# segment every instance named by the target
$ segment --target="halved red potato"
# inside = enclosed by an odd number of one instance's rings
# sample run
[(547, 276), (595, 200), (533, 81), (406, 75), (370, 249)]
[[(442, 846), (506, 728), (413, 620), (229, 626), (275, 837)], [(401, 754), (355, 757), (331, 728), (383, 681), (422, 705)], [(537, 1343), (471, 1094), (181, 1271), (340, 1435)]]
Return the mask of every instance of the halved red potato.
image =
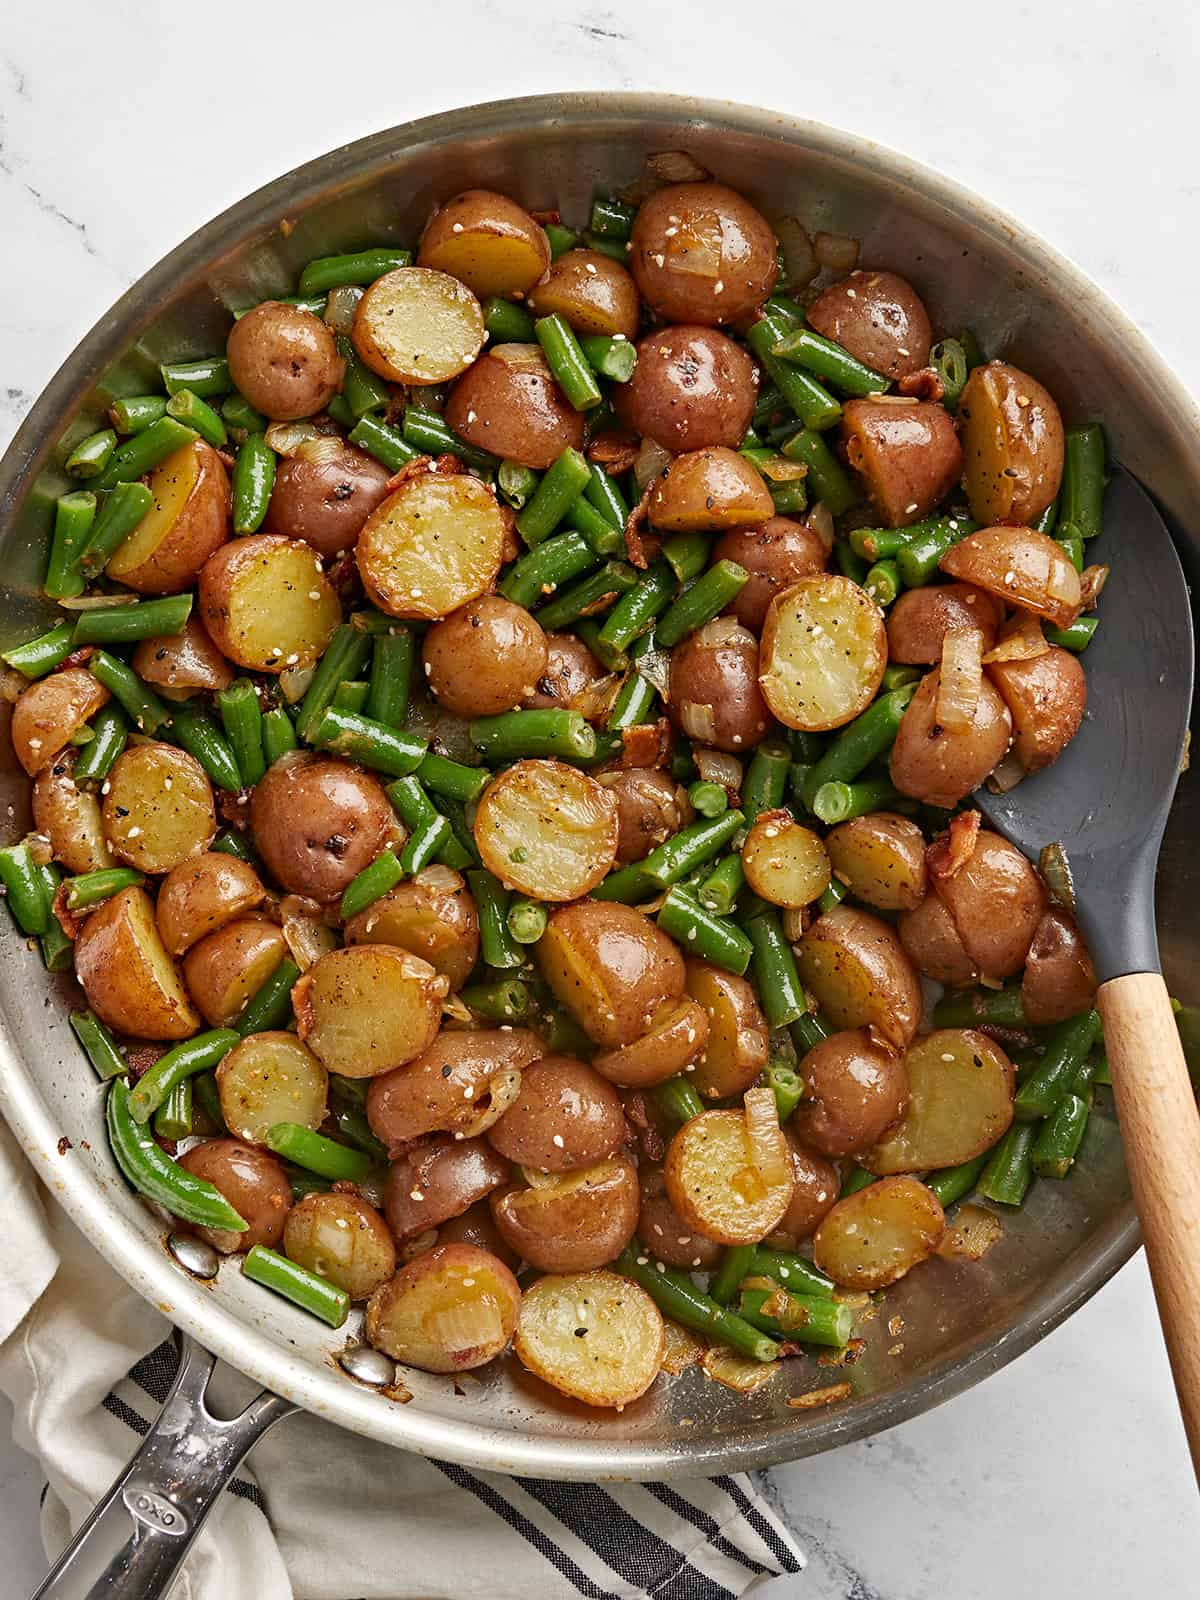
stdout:
[(439, 1027), (442, 1002), (449, 984), (431, 965), (406, 951), (383, 945), (358, 945), (337, 950), (321, 958), (297, 983), (292, 992), (299, 1036), (330, 1070), (351, 1078), (371, 1078), (417, 1058), (432, 1042)]
[(636, 1168), (625, 1156), (615, 1155), (595, 1165), (546, 1177), (538, 1174), (536, 1184), (493, 1191), (490, 1201), (492, 1216), (502, 1237), (512, 1250), (528, 1264), (544, 1272), (575, 1272), (596, 1269), (615, 1259), (636, 1232), (639, 1214), (639, 1190)]
[(620, 903), (585, 900), (552, 912), (545, 934), (536, 947), (537, 964), (559, 1003), (565, 1007), (597, 1044), (610, 1050), (640, 1040), (664, 1002), (678, 998), (684, 991), (684, 962), (677, 946), (644, 914)]
[(388, 1224), (397, 1240), (408, 1241), (464, 1212), (511, 1179), (510, 1166), (483, 1137), (455, 1138), (442, 1134), (417, 1142), (392, 1161), (384, 1187), (384, 1208)]
[(140, 871), (154, 874), (167, 872), (207, 850), (216, 833), (217, 820), (211, 784), (198, 761), (188, 753), (161, 742), (128, 746), (117, 759), (104, 786), (103, 816), (106, 835), (116, 856)]
[(924, 838), (916, 824), (908, 818), (887, 812), (874, 812), (837, 825), (826, 837), (825, 845), (835, 878), (849, 889), (853, 897), (881, 911), (913, 910), (925, 896), (927, 879)]
[(547, 760), (526, 760), (515, 763), (493, 779), (478, 804), (473, 832), (483, 864), (506, 884), (546, 902), (574, 901), (599, 884), (615, 862), (619, 827), (617, 802), (611, 792), (589, 775), (563, 763)]
[(360, 576), (371, 601), (393, 617), (438, 620), (489, 590), (499, 570), (505, 543), (506, 525), (494, 493), (477, 479), (465, 474), (424, 473), (408, 478), (369, 515), (361, 531), (355, 553)]
[(218, 692), (228, 687), (233, 680), (233, 670), (213, 642), (199, 618), (191, 617), (181, 634), (144, 639), (135, 647), (131, 662), (135, 672), (142, 680), (166, 692), (168, 698), (184, 698), (199, 690)]
[[(676, 454), (720, 446), (738, 449), (750, 426), (759, 387), (758, 370), (746, 350), (716, 329), (699, 325), (678, 325), (657, 330), (640, 340), (633, 377), (613, 389), (613, 406), (625, 426)], [(633, 326), (636, 331), (636, 295)]]
[(328, 1073), (314, 1054), (294, 1034), (284, 1031), (267, 1031), (249, 1035), (220, 1061), (215, 1072), (223, 1116), (231, 1132), (251, 1144), (264, 1144), (269, 1129), (282, 1121), (317, 1130), (323, 1122), (327, 1111)]
[(849, 464), (863, 477), (869, 494), (889, 527), (903, 527), (918, 521), (939, 504), (960, 477), (963, 457), (951, 416), (941, 404), (888, 397), (871, 400), (857, 399), (846, 402), (843, 412), (842, 429)]
[(661, 1364), (665, 1341), (663, 1319), (649, 1294), (623, 1276), (606, 1271), (543, 1276), (530, 1287), (521, 1303), (513, 1349), (525, 1367), (555, 1388), (589, 1405), (619, 1408), (639, 1398), (652, 1384)]
[(690, 960), (686, 963), (686, 992), (704, 1009), (709, 1021), (708, 1042), (689, 1079), (696, 1091), (705, 1099), (721, 1099), (744, 1092), (757, 1079), (767, 1064), (769, 1049), (769, 1028), (750, 982), (704, 961)]
[(191, 948), (184, 959), (185, 978), (193, 1000), (212, 1028), (230, 1027), (249, 1001), (273, 973), (288, 953), (280, 926), (260, 915), (240, 918), (207, 935)]
[(160, 888), (156, 905), (156, 920), (164, 945), (173, 956), (180, 956), (201, 939), (260, 905), (267, 894), (253, 867), (226, 852), (210, 851), (181, 863), (167, 875)]
[(148, 1040), (177, 1040), (189, 1037), (202, 1025), (200, 1016), (193, 1006), (175, 964), (162, 945), (155, 923), (153, 904), (143, 890), (133, 886), (113, 896), (85, 919), (74, 946), (75, 972), (90, 1005), (102, 1021), (121, 1033)]
[(537, 317), (560, 314), (578, 335), (618, 337), (631, 340), (636, 336), (639, 319), (639, 300), (636, 285), (625, 267), (608, 256), (590, 249), (576, 248), (563, 253), (549, 267), (544, 278), (528, 294), (528, 307)]
[(1049, 536), (1029, 527), (998, 525), (982, 528), (949, 548), (940, 560), (942, 570), (995, 596), (1004, 603), (1033, 613), (1061, 628), (1069, 627), (1076, 619), (1083, 604), (1079, 575), (1062, 546)]
[(883, 1179), (838, 1202), (820, 1223), (813, 1238), (814, 1263), (842, 1287), (867, 1293), (893, 1283), (935, 1252), (945, 1232), (945, 1217), (941, 1206), (930, 1190), (915, 1178), (902, 1176)]
[(33, 683), (22, 692), (13, 709), (10, 727), (10, 735), (15, 753), (26, 773), (33, 776), (52, 763), (80, 730), (110, 698), (109, 693), (88, 670), (67, 667)]
[(545, 1054), (545, 1046), (536, 1034), (526, 1029), (507, 1028), (442, 1031), (416, 1061), (371, 1080), (365, 1106), (372, 1131), (391, 1149), (399, 1150), (430, 1133), (447, 1132), (465, 1139), (479, 1135), (517, 1099), (523, 1069)]
[(173, 594), (190, 587), (208, 558), (225, 542), (229, 532), (230, 488), (227, 472), (214, 447), (197, 438), (169, 455), (149, 475), (148, 484), (153, 497), (150, 507), (128, 538), (121, 544), (106, 566), (108, 576), (144, 594)]
[(448, 868), (435, 864), (381, 897), (345, 925), (346, 944), (385, 944), (400, 947), (429, 962), (448, 982), (453, 993), (464, 985), (478, 958), (480, 936), (475, 904), (462, 877)]
[(375, 1291), (367, 1306), (365, 1329), (367, 1341), (395, 1359), (430, 1372), (448, 1373), (480, 1366), (502, 1352), (515, 1329), (522, 1294), (513, 1275), (497, 1257), (468, 1243), (438, 1246), (409, 1263)]
[(971, 1029), (940, 1029), (912, 1043), (903, 1058), (909, 1086), (908, 1106), (898, 1124), (870, 1150), (860, 1156), (861, 1165), (880, 1176), (928, 1171), (960, 1165), (989, 1150), (1007, 1130), (1012, 1121), (1015, 1071), (1005, 1052), (987, 1036)]
[(632, 227), (630, 266), (644, 300), (667, 321), (712, 325), (738, 321), (760, 307), (770, 294), (777, 275), (776, 242), (771, 226), (749, 201), (734, 190), (718, 183), (703, 181), (667, 185), (641, 204)]
[(841, 575), (817, 574), (797, 581), (772, 599), (763, 628), (759, 683), (770, 710), (788, 727), (816, 732), (837, 728), (854, 719), (873, 700), (887, 664), (886, 630), (880, 609), (858, 585)]
[(782, 810), (761, 813), (755, 820), (742, 846), (742, 862), (747, 882), (753, 892), (773, 904), (794, 909), (808, 905), (819, 897), (829, 885), (831, 874), (830, 860), (823, 842), (813, 831), (795, 822), (788, 811)]
[(1027, 1020), (1034, 1025), (1045, 1025), (1067, 1020), (1094, 1005), (1097, 977), (1089, 953), (1074, 919), (1061, 907), (1051, 905), (1043, 914), (1027, 953), (1021, 989), (1022, 1004)]
[(340, 601), (325, 576), (319, 559), (308, 544), (265, 534), (237, 539), (221, 548), (205, 562), (198, 581), (202, 620), (213, 640), (226, 657), (245, 668), (275, 674), (312, 665), (322, 655), (342, 617)]
[(1013, 752), (1028, 774), (1054, 762), (1077, 732), (1085, 711), (1087, 695), (1085, 674), (1076, 654), (1051, 645), (1043, 654), (1030, 659), (989, 663), (986, 670), (1008, 706), (1014, 725)]
[(985, 524), (1033, 522), (1050, 505), (1060, 487), (1064, 457), (1064, 430), (1057, 404), (1043, 385), (1015, 367), (1001, 362), (991, 362), (973, 369), (958, 404), (964, 455), (964, 482), (973, 518)]
[(667, 532), (717, 532), (761, 525), (776, 514), (769, 489), (755, 467), (737, 451), (720, 445), (688, 452), (674, 458), (655, 481), (648, 503), (647, 517), (651, 526)]
[(806, 1092), (792, 1119), (792, 1129), (803, 1144), (829, 1158), (853, 1156), (873, 1145), (902, 1116), (908, 1099), (908, 1083), (903, 1063), (890, 1046), (878, 1042), (865, 1027), (833, 1033), (807, 1052), (799, 1066)]
[(531, 290), (551, 265), (551, 250), (544, 230), (523, 207), (503, 194), (484, 189), (468, 189), (447, 201), (432, 214), (420, 237), (416, 264), (456, 278), (482, 299), (495, 295), (519, 298)]
[(352, 1301), (367, 1299), (395, 1273), (397, 1250), (380, 1212), (357, 1195), (342, 1193), (316, 1193), (305, 1196), (289, 1213), (283, 1235), (282, 1251), (296, 1264), (331, 1281), (349, 1294)]
[(923, 1011), (919, 977), (892, 927), (868, 912), (843, 903), (822, 914), (809, 928), (800, 943), (798, 965), (801, 978), (831, 1022), (840, 1029), (871, 1027), (897, 1048), (904, 1048), (915, 1034)]
[(385, 274), (368, 287), (356, 307), (351, 336), (358, 356), (370, 369), (394, 383), (429, 385), (444, 382), (464, 371), (481, 351), (486, 335), (482, 307), (468, 286), (449, 273), (422, 266), (399, 268)]
[(486, 1132), (495, 1150), (523, 1167), (555, 1172), (590, 1166), (612, 1155), (628, 1135), (621, 1099), (612, 1085), (585, 1063), (565, 1055), (545, 1055), (522, 1069), (519, 1093), (513, 1103)]
[(584, 441), (584, 414), (571, 406), (552, 374), (539, 344), (509, 343), (489, 347), (455, 383), (445, 404), (445, 421), (463, 440), (503, 458), (540, 471), (550, 467), (566, 447), (581, 448)]
[(792, 1199), (795, 1181), (788, 1159), (778, 1174), (765, 1175), (759, 1170), (746, 1116), (741, 1111), (711, 1110), (692, 1118), (677, 1131), (669, 1146), (664, 1167), (667, 1190), (673, 1205), (685, 1222), (709, 1238), (728, 1245), (757, 1243), (778, 1226)]
[(77, 785), (73, 776), (75, 751), (65, 750), (37, 775), (32, 792), (32, 813), (35, 828), (49, 838), (54, 857), (73, 873), (85, 873), (113, 866), (114, 858), (105, 837), (100, 803), (94, 793)]
[(916, 907), (900, 916), (896, 925), (903, 947), (921, 974), (939, 983), (958, 986), (977, 980), (979, 971), (967, 951), (950, 912), (936, 892), (930, 890)]
[(1046, 887), (1031, 863), (1012, 843), (986, 828), (978, 833), (969, 859), (950, 877), (933, 876), (933, 888), (950, 912), (966, 952), (981, 972), (993, 980), (1013, 976), (1022, 966), (1048, 902)]
[(985, 674), (981, 682), (971, 725), (957, 731), (938, 724), (936, 711), (941, 675), (939, 667), (926, 675), (906, 709), (889, 758), (890, 779), (898, 790), (930, 805), (951, 808), (981, 785), (1006, 753), (1012, 737), (1012, 719), (1006, 705)]
[(642, 1039), (599, 1054), (593, 1060), (593, 1068), (611, 1082), (628, 1087), (646, 1087), (666, 1080), (684, 1070), (705, 1051), (710, 1033), (708, 1014), (698, 1002), (687, 997), (663, 1003)]

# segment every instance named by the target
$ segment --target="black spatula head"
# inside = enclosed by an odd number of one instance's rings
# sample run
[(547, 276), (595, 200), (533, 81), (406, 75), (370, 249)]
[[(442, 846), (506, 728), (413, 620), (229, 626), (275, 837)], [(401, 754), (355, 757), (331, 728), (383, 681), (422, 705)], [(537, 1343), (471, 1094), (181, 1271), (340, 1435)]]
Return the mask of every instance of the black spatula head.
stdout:
[(1141, 484), (1124, 469), (1115, 469), (1105, 498), (1103, 535), (1088, 545), (1088, 561), (1111, 561), (1114, 570), (1100, 602), (1101, 624), (1083, 659), (1087, 680), (1087, 714), (1077, 734), (1057, 762), (1002, 796), (979, 790), (975, 801), (991, 824), (1035, 860), (1047, 844), (1062, 842), (1075, 883), (1078, 916), (1101, 981), (1128, 973), (1160, 970), (1154, 916), (1154, 869), (1182, 760), (1193, 686), (1193, 633), (1189, 595), (1182, 567), (1165, 523)]

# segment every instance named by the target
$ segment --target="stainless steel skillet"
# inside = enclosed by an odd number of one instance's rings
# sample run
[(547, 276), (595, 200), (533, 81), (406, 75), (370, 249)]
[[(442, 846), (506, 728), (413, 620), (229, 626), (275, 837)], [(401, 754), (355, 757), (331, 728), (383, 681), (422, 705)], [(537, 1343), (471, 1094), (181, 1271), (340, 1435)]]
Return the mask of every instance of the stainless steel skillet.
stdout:
[[(635, 177), (648, 151), (684, 148), (775, 216), (794, 212), (810, 225), (861, 237), (864, 256), (910, 275), (948, 329), (970, 320), (987, 346), (1036, 371), (1076, 419), (1099, 414), (1109, 424), (1115, 455), (1154, 492), (1174, 526), (1186, 566), (1200, 565), (1200, 474), (1196, 406), (1130, 322), (1073, 267), (985, 203), (902, 157), (824, 127), (744, 107), (660, 96), (579, 95), (508, 102), (449, 113), (347, 145), (267, 187), (200, 230), (148, 274), (108, 314), (56, 374), (0, 464), (0, 535), (4, 542), (0, 641), (22, 635), (38, 617), (37, 589), (53, 498), (62, 487), (60, 440), (87, 431), (112, 394), (142, 390), (155, 361), (219, 347), (231, 306), (290, 289), (300, 264), (315, 255), (377, 239), (411, 239), (432, 202), (475, 183), (581, 215), (595, 186)], [(1098, 1115), (1084, 1164), (1068, 1184), (1040, 1184), (999, 1245), (975, 1267), (936, 1262), (901, 1285), (892, 1308), (905, 1318), (904, 1352), (890, 1357), (882, 1337), (851, 1372), (855, 1396), (833, 1411), (789, 1411), (782, 1384), (742, 1398), (690, 1372), (616, 1418), (565, 1409), (510, 1367), (459, 1397), (445, 1380), (413, 1374), (414, 1400), (403, 1406), (345, 1378), (333, 1358), (345, 1341), (247, 1283), (227, 1265), (215, 1290), (188, 1279), (162, 1250), (160, 1223), (128, 1192), (108, 1157), (98, 1093), (66, 1027), (65, 1008), (13, 933), (0, 935), (0, 1104), (49, 1189), (116, 1269), (211, 1350), (289, 1400), (386, 1442), (485, 1468), (556, 1477), (699, 1475), (801, 1457), (888, 1427), (955, 1394), (1030, 1346), (1098, 1288), (1136, 1247), (1137, 1236), (1112, 1115)], [(1200, 865), (1193, 847), (1198, 801), (1183, 783), (1162, 857), (1158, 903), (1163, 956), (1172, 990), (1186, 1000), (1200, 998)], [(24, 786), (9, 768), (0, 801), (17, 807), (13, 830), (24, 827)]]

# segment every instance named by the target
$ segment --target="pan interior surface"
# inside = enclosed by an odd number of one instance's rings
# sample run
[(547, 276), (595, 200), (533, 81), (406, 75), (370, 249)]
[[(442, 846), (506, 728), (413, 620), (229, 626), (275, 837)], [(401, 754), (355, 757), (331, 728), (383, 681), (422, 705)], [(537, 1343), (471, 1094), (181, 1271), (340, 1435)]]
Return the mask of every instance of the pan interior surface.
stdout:
[[(584, 216), (594, 190), (635, 180), (650, 152), (684, 149), (766, 211), (861, 240), (863, 263), (891, 267), (913, 280), (940, 330), (972, 325), (985, 350), (1032, 370), (1060, 400), (1068, 421), (1103, 418), (1114, 455), (1149, 487), (1168, 516), (1193, 582), (1200, 551), (1194, 508), (1200, 501), (1195, 406), (1139, 333), (1085, 277), (1006, 217), (943, 179), (871, 143), (814, 124), (734, 105), (658, 96), (580, 95), (498, 103), (446, 114), (358, 141), (274, 182), (192, 236), (125, 295), (56, 374), (0, 464), (0, 509), (4, 554), (0, 643), (27, 636), (46, 613), (38, 597), (55, 498), (67, 485), (60, 463), (116, 396), (144, 391), (159, 362), (222, 349), (232, 309), (292, 290), (306, 260), (372, 242), (413, 242), (432, 206), (467, 186), (497, 187), (530, 206)], [(841, 1372), (794, 1360), (754, 1395), (737, 1395), (692, 1368), (616, 1415), (562, 1401), (510, 1360), (459, 1381), (405, 1373), (414, 1398), (404, 1405), (349, 1380), (335, 1363), (359, 1319), (336, 1334), (242, 1278), (236, 1259), (224, 1264), (216, 1287), (188, 1279), (164, 1251), (162, 1223), (127, 1190), (107, 1151), (101, 1093), (67, 1025), (70, 984), (47, 976), (6, 919), (0, 942), (0, 1103), (50, 1191), (129, 1282), (209, 1348), (262, 1383), (335, 1422), (403, 1447), (492, 1470), (580, 1478), (704, 1475), (802, 1457), (894, 1425), (961, 1391), (1031, 1345), (1099, 1287), (1136, 1247), (1137, 1235), (1112, 1107), (1097, 1105), (1084, 1154), (1068, 1183), (1041, 1182), (979, 1263), (933, 1260), (900, 1284), (863, 1328), (863, 1358)], [(1168, 985), (1184, 1001), (1197, 999), (1200, 866), (1185, 842), (1200, 820), (1186, 781), (1173, 809), (1159, 876), (1159, 927)], [(28, 825), (28, 786), (6, 748), (2, 783), (13, 838)], [(845, 1379), (853, 1393), (835, 1407), (792, 1410), (787, 1397)]]

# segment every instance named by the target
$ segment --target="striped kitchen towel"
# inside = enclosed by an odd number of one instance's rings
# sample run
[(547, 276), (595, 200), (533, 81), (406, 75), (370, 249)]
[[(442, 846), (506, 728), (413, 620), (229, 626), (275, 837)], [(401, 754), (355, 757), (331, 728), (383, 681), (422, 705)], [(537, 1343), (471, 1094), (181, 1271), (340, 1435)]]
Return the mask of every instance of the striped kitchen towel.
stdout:
[[(201, 1534), (172, 1600), (511, 1600), (637, 1600), (727, 1600), (753, 1593), (755, 1600), (784, 1600), (797, 1593), (803, 1559), (791, 1538), (744, 1475), (662, 1484), (588, 1484), (512, 1478), (419, 1458), (345, 1432), (313, 1416), (297, 1413), (260, 1440)], [(48, 1482), (42, 1509), (42, 1536), (51, 1557), (60, 1553), (147, 1429), (174, 1378), (178, 1354), (165, 1319), (113, 1273), (57, 1207), (47, 1206), (12, 1136), (0, 1125), (0, 1387), (14, 1403), (16, 1442), (38, 1457)], [(254, 1391), (239, 1375), (218, 1367), (213, 1389), (217, 1404), (239, 1405)]]

